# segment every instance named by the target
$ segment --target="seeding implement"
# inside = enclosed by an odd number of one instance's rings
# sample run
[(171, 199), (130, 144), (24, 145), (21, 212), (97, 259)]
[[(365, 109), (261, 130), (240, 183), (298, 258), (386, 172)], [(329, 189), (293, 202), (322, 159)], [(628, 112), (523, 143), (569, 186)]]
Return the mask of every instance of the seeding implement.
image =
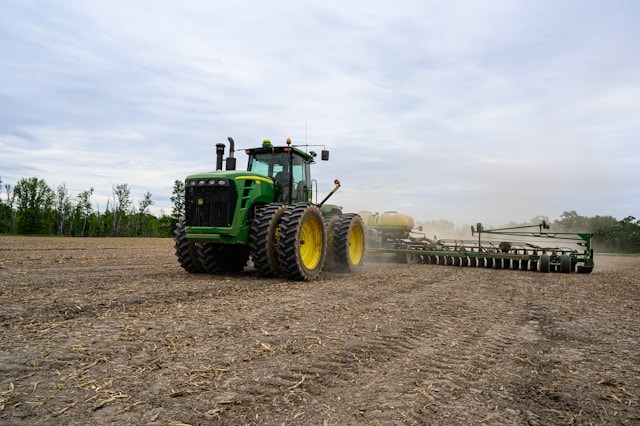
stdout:
[[(550, 232), (548, 224), (544, 222), (534, 226), (523, 226), (495, 229), (486, 229), (479, 223), (470, 229), (472, 236), (477, 236), (477, 240), (437, 239), (430, 239), (423, 233), (421, 228), (414, 228), (414, 220), (409, 216), (390, 211), (377, 216), (368, 212), (360, 212), (367, 227), (367, 252), (375, 256), (383, 256), (399, 262), (494, 268), (499, 269), (515, 269), (545, 272), (578, 273), (591, 273), (594, 266), (591, 240), (593, 233), (572, 233)], [(505, 236), (520, 237), (517, 241), (507, 241), (493, 236)]]
[[(285, 146), (274, 146), (266, 139), (260, 147), (245, 150), (249, 160), (246, 172), (236, 170), (234, 141), (229, 137), (230, 153), (223, 171), (225, 144), (216, 144), (217, 161), (215, 171), (190, 175), (185, 180), (185, 215), (175, 229), (175, 248), (179, 263), (187, 271), (193, 273), (213, 273), (241, 271), (251, 257), (255, 271), (264, 276), (281, 276), (296, 280), (311, 280), (317, 278), (324, 268), (351, 273), (362, 265), (365, 243), (364, 225), (358, 214), (343, 214), (339, 206), (324, 204), (340, 186), (339, 180), (335, 180), (335, 188), (318, 204), (312, 203), (313, 193), (310, 165), (315, 162), (316, 153), (302, 150), (288, 139)], [(321, 160), (329, 160), (329, 151), (322, 150)]]

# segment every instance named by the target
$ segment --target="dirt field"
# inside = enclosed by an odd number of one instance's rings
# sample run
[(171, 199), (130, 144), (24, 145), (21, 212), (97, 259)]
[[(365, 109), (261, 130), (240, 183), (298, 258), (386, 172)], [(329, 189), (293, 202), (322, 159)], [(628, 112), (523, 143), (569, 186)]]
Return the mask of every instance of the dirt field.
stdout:
[(213, 424), (640, 424), (640, 257), (599, 256), (592, 275), (569, 275), (422, 265), (370, 264), (358, 275), (326, 274), (316, 282), (298, 283), (258, 278), (249, 272), (234, 276), (189, 275), (178, 266), (170, 239), (81, 239), (0, 237), (0, 424)]

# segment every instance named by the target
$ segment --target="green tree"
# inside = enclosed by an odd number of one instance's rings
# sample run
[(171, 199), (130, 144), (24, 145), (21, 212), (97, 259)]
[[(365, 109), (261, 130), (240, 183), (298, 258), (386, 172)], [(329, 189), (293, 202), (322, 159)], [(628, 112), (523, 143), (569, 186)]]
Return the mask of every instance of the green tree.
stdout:
[(159, 236), (166, 237), (173, 237), (173, 233), (175, 228), (174, 219), (169, 215), (162, 215), (159, 219), (157, 224), (159, 232)]
[(48, 234), (53, 231), (54, 215), (53, 205), (54, 203), (54, 193), (44, 180), (35, 177), (21, 179), (16, 185), (14, 189), (17, 206), (17, 232), (23, 234)]
[(153, 205), (152, 195), (148, 190), (144, 195), (143, 200), (139, 204), (138, 213), (139, 219), (140, 231), (137, 235), (147, 236), (151, 236), (150, 228), (149, 226), (151, 220), (149, 216), (151, 216), (148, 212), (149, 207)]
[(640, 220), (636, 220), (634, 216), (629, 216), (617, 223), (613, 230), (614, 240), (619, 250), (626, 252), (636, 253), (640, 252)]
[[(12, 185), (8, 183), (2, 184), (2, 180), (0, 177), (0, 233), (15, 233), (15, 220), (16, 216), (15, 205), (15, 194)], [(4, 189), (4, 197), (2, 191), (3, 187)]]
[(590, 227), (589, 218), (581, 216), (574, 210), (570, 211), (564, 211), (561, 216), (561, 219), (554, 222), (563, 232), (590, 232)]
[(185, 214), (185, 186), (184, 181), (180, 180), (175, 180), (173, 188), (172, 195), (170, 199), (172, 204), (172, 210), (171, 217), (172, 221), (171, 226), (172, 231), (176, 226), (181, 217)]
[(132, 204), (132, 203), (129, 185), (125, 183), (116, 186), (113, 190), (114, 207), (113, 210), (113, 236), (119, 236), (126, 235), (127, 215)]
[(68, 194), (68, 190), (65, 183), (64, 183), (56, 188), (55, 197), (56, 223), (56, 231), (57, 235), (62, 235), (66, 234), (65, 229), (69, 227), (72, 217), (73, 207), (70, 196)]
[(91, 197), (94, 191), (93, 186), (91, 188), (80, 193), (76, 196), (77, 204), (76, 202), (75, 216), (75, 224), (74, 228), (76, 233), (81, 236), (90, 235), (90, 230), (86, 227), (90, 224), (89, 219), (93, 213), (93, 209), (91, 203)]
[(617, 224), (618, 220), (612, 216), (600, 216), (596, 215), (595, 217), (589, 219), (589, 232), (594, 233), (593, 242), (594, 249), (599, 252), (612, 251), (616, 251), (616, 244), (614, 236), (614, 231)]

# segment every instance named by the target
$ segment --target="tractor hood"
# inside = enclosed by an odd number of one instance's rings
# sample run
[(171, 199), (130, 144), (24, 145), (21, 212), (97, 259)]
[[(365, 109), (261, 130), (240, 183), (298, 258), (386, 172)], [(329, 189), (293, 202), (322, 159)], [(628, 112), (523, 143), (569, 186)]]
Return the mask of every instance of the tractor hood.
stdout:
[(200, 185), (211, 184), (215, 184), (217, 179), (227, 179), (236, 181), (245, 180), (253, 180), (273, 184), (273, 179), (269, 177), (254, 172), (234, 170), (235, 171), (227, 171), (220, 170), (216, 171), (204, 172), (187, 176), (186, 181), (188, 187), (190, 181)]

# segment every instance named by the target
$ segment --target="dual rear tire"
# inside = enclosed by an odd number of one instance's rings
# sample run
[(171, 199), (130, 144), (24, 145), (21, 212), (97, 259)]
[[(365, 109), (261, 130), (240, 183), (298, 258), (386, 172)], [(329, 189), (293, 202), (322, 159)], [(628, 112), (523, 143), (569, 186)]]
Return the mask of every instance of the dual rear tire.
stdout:
[(363, 221), (359, 215), (352, 213), (340, 215), (333, 228), (333, 234), (330, 242), (329, 253), (333, 257), (332, 262), (335, 270), (339, 272), (345, 272), (350, 273), (358, 271), (362, 267), (365, 248), (365, 234)]
[(290, 206), (269, 204), (255, 217), (250, 234), (250, 252), (256, 271), (263, 276), (283, 276), (291, 280), (307, 281), (316, 279), (324, 268), (344, 272), (353, 272), (362, 266), (364, 255), (364, 226), (359, 214), (346, 214), (325, 219), (317, 206), (306, 203), (298, 203)]

